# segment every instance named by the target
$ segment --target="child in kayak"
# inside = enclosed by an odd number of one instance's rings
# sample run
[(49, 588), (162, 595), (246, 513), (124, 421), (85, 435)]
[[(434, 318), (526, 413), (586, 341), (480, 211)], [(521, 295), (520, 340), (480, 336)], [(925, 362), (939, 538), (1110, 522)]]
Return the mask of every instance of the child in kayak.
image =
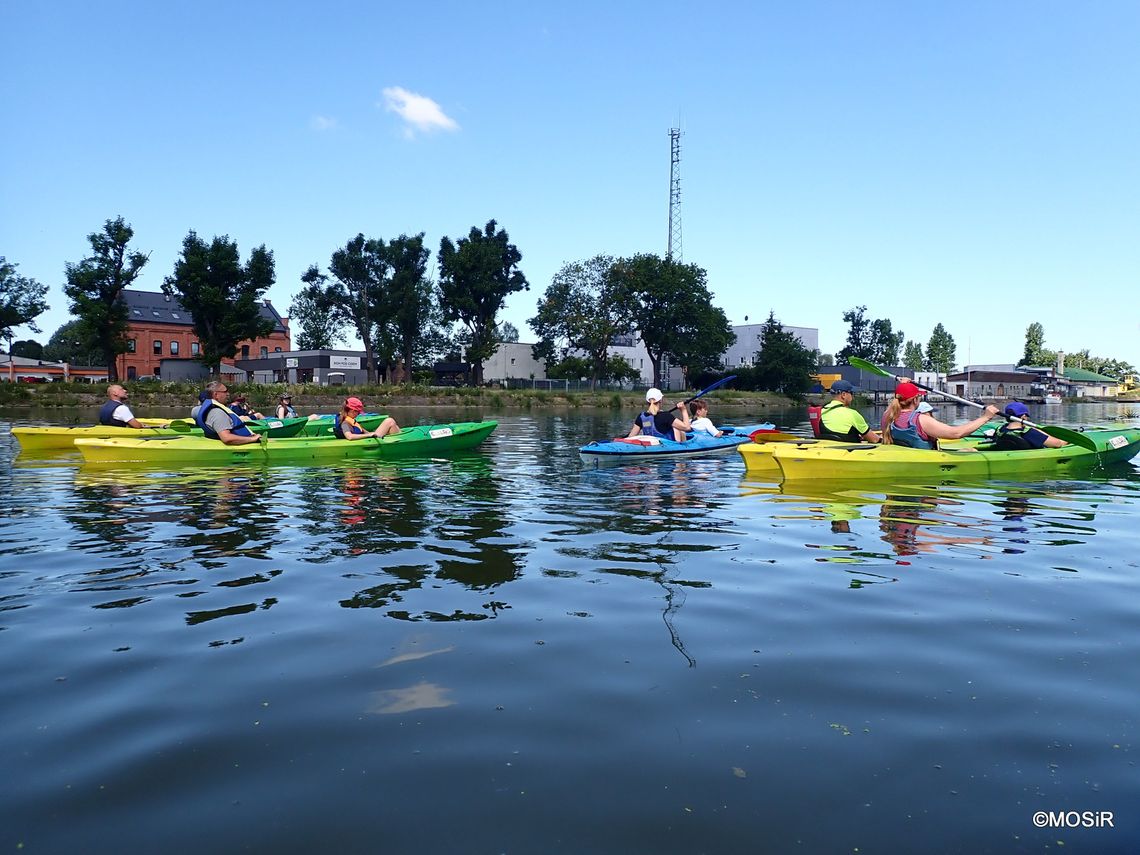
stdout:
[(381, 424), (373, 431), (366, 431), (356, 422), (356, 418), (366, 409), (358, 397), (348, 397), (345, 402), (340, 412), (334, 419), (334, 425), (333, 432), (336, 437), (347, 440), (354, 440), (372, 437), (379, 438), (389, 434), (399, 434), (401, 429), (392, 417), (385, 418)]
[(715, 437), (719, 437), (723, 435), (723, 431), (719, 431), (708, 416), (708, 404), (703, 400), (699, 400), (692, 403), (692, 412), (693, 418), (691, 422), (691, 427), (694, 432), (703, 432)]

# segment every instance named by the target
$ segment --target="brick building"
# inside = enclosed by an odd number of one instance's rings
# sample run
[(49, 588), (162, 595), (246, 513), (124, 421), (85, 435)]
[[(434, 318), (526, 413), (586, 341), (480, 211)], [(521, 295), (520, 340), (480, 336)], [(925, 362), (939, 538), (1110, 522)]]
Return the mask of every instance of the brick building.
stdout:
[[(161, 376), (161, 360), (166, 359), (197, 359), (200, 343), (194, 333), (192, 318), (176, 299), (159, 292), (124, 290), (122, 294), (128, 308), (128, 351), (117, 358), (118, 376), (123, 379), (132, 380), (151, 375)], [(238, 359), (263, 358), (273, 353), (289, 352), (291, 346), (288, 319), (281, 316), (267, 299), (260, 306), (260, 316), (273, 322), (273, 331), (268, 336), (241, 343), (234, 359), (224, 359), (223, 363), (231, 365)]]

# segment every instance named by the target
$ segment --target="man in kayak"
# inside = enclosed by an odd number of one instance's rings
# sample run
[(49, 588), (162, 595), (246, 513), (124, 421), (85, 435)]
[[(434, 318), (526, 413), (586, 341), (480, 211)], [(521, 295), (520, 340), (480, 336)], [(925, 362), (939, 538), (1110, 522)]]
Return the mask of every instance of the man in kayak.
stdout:
[(102, 406), (99, 413), (99, 424), (109, 426), (126, 427), (141, 429), (146, 427), (135, 418), (127, 403), (129, 395), (123, 386), (116, 384), (111, 384), (107, 391), (108, 399)]
[(871, 429), (863, 416), (853, 408), (854, 394), (857, 388), (848, 381), (840, 379), (834, 382), (830, 390), (834, 398), (819, 411), (819, 438), (837, 441), (879, 443), (882, 439), (880, 433)]
[(925, 393), (914, 383), (907, 381), (898, 384), (895, 394), (883, 416), (882, 424), (883, 430), (882, 438), (884, 443), (923, 449), (937, 449), (937, 440), (942, 439), (960, 439), (974, 432), (1000, 413), (993, 405), (987, 405), (982, 416), (961, 425), (951, 426), (940, 421), (932, 415), (933, 409), (929, 404), (920, 400)]
[(640, 435), (650, 436), (683, 442), (691, 426), (687, 405), (683, 400), (674, 408), (680, 411), (680, 417), (674, 417), (672, 410), (661, 412), (664, 401), (663, 394), (658, 388), (650, 388), (646, 393), (647, 408), (636, 419), (626, 438), (631, 438)]
[(253, 433), (244, 424), (241, 418), (225, 405), (229, 394), (227, 386), (218, 380), (207, 385), (205, 392), (207, 396), (195, 417), (195, 422), (203, 431), (204, 437), (218, 440), (227, 445), (238, 445), (256, 443), (260, 441), (261, 437)]
[(999, 428), (995, 434), (993, 449), (998, 450), (1021, 450), (1064, 447), (1069, 443), (1051, 436), (1036, 428), (1028, 426), (1023, 421), (1029, 414), (1028, 408), (1023, 402), (1013, 401), (1005, 407), (1004, 414), (1009, 420), (1007, 424)]

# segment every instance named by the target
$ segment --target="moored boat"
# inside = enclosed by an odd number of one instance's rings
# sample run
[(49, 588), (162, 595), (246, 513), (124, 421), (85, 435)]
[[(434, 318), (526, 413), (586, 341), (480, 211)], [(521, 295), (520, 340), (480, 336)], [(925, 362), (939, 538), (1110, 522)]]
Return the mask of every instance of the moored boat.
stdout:
[(1088, 448), (1073, 443), (1064, 447), (1006, 451), (991, 450), (983, 440), (948, 443), (938, 450), (919, 449), (887, 444), (848, 443), (809, 439), (744, 444), (738, 448), (749, 471), (775, 471), (787, 480), (819, 479), (823, 480), (936, 478), (941, 480), (1003, 478), (1017, 478), (1024, 475), (1038, 477), (1090, 470), (1100, 466), (1127, 461), (1140, 452), (1140, 429), (1086, 430), (1080, 435), (1088, 439)]
[(75, 443), (86, 463), (105, 464), (199, 465), (204, 466), (224, 465), (236, 462), (306, 463), (368, 458), (391, 459), (430, 456), (473, 448), (489, 436), (498, 423), (494, 421), (404, 427), (400, 433), (378, 438), (351, 440), (339, 439), (330, 435), (271, 439), (258, 443), (227, 445), (219, 441), (193, 436), (161, 437), (150, 439), (79, 439)]
[(678, 442), (668, 439), (645, 436), (594, 441), (578, 449), (583, 460), (597, 464), (606, 461), (627, 461), (651, 459), (684, 458), (706, 456), (729, 451), (750, 441), (750, 435), (757, 430), (773, 429), (773, 424), (767, 423), (739, 427), (723, 426), (718, 429), (725, 433), (721, 438), (702, 432), (695, 432), (684, 442)]

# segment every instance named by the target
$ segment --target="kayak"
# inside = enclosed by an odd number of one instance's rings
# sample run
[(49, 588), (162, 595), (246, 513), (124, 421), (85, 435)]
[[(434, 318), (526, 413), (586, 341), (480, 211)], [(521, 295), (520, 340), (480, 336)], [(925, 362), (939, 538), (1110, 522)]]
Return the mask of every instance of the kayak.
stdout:
[(327, 436), (267, 439), (263, 442), (232, 446), (202, 437), (188, 436), (125, 439), (119, 438), (95, 439), (79, 439), (74, 442), (87, 464), (157, 464), (215, 466), (238, 462), (306, 463), (358, 459), (395, 459), (430, 456), (473, 448), (489, 435), (498, 424), (494, 421), (419, 426), (405, 428), (398, 434), (350, 441)]
[(946, 445), (938, 450), (918, 449), (895, 445), (839, 442), (827, 440), (805, 439), (742, 444), (738, 449), (749, 472), (774, 472), (786, 480), (818, 480), (936, 478), (941, 480), (1003, 478), (1016, 478), (1024, 475), (1051, 476), (1127, 461), (1140, 452), (1140, 429), (1091, 430), (1081, 433), (1096, 446), (1091, 449), (1072, 444), (1059, 448), (1002, 451), (992, 450), (984, 439), (973, 438)]
[(678, 442), (668, 439), (640, 435), (636, 437), (594, 441), (578, 449), (583, 460), (597, 464), (606, 461), (624, 462), (638, 460), (699, 457), (730, 451), (750, 441), (750, 436), (754, 431), (772, 429), (774, 425), (767, 423), (737, 427), (725, 426), (717, 428), (725, 434), (718, 438), (704, 432), (693, 432), (685, 442)]
[[(11, 431), (24, 451), (71, 450), (76, 439), (103, 438), (141, 439), (157, 437), (201, 436), (202, 432), (191, 419), (146, 419), (141, 421), (147, 426), (140, 429), (102, 425), (86, 426), (32, 426), (14, 427)], [(297, 435), (306, 425), (308, 419), (299, 418), (295, 419), (253, 421), (246, 424), (254, 433), (265, 433), (271, 437), (285, 437)]]

